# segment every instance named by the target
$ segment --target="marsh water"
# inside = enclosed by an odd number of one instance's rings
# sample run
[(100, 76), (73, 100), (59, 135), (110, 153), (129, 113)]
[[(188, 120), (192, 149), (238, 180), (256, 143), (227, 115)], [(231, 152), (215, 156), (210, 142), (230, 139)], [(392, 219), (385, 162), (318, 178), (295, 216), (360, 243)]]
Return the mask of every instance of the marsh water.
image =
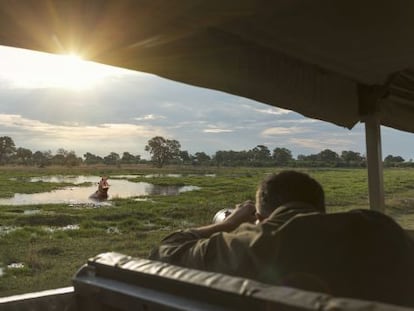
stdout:
[[(34, 177), (28, 180), (28, 182), (43, 182), (60, 183), (64, 182), (74, 184), (74, 186), (67, 187), (60, 189), (47, 192), (29, 194), (15, 193), (13, 197), (0, 199), (0, 205), (25, 205), (48, 204), (85, 204), (92, 203), (96, 204), (98, 203), (89, 197), (97, 190), (97, 185), (100, 179), (100, 176), (44, 176), (40, 177)], [(196, 190), (200, 187), (190, 186), (162, 186), (144, 182), (132, 182), (126, 179), (109, 179), (110, 186), (108, 194), (109, 194), (108, 200), (115, 198), (122, 198), (137, 197), (149, 195), (177, 195), (183, 192)], [(85, 183), (92, 183), (86, 186)]]

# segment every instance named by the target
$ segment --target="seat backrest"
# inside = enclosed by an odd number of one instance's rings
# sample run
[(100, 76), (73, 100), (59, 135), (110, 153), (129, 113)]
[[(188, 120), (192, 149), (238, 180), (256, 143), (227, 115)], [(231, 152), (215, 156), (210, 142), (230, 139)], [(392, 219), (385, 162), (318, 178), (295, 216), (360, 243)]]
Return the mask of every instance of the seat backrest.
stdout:
[(305, 291), (286, 287), (268, 285), (247, 279), (192, 269), (184, 268), (151, 260), (135, 258), (116, 253), (104, 253), (93, 258), (83, 267), (76, 274), (73, 281), (79, 310), (226, 310), (299, 310), (349, 310), (364, 309), (376, 311), (390, 310), (401, 311), (409, 309), (383, 304), (376, 302), (337, 298), (325, 294)]

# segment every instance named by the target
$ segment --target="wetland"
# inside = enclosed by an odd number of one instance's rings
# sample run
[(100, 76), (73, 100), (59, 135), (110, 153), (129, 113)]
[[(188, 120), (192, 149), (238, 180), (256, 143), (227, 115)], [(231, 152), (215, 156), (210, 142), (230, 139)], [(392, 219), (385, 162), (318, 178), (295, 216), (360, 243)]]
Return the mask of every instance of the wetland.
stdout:
[[(208, 224), (217, 211), (223, 208), (232, 208), (235, 204), (248, 199), (254, 199), (255, 189), (261, 179), (268, 174), (281, 169), (275, 168), (215, 168), (169, 167), (161, 169), (144, 166), (118, 167), (84, 167), (73, 168), (53, 167), (40, 168), (0, 167), (0, 200), (10, 200), (18, 194), (27, 197), (22, 204), (14, 204), (9, 201), (1, 201), (0, 210), (0, 296), (4, 296), (69, 286), (73, 275), (89, 258), (103, 252), (114, 251), (138, 257), (146, 257), (151, 249), (166, 235), (174, 230)], [(319, 181), (325, 189), (328, 213), (368, 207), (367, 173), (365, 169), (311, 169), (306, 171)], [(390, 215), (405, 228), (414, 229), (414, 169), (385, 169), (384, 176), (386, 199), (386, 213)], [(82, 189), (81, 198), (87, 197), (96, 190), (96, 184), (102, 175), (109, 175), (109, 200), (100, 205), (73, 196), (58, 200), (35, 201), (35, 195), (78, 191), (66, 189)], [(160, 186), (164, 191), (150, 190)], [(138, 192), (141, 186), (145, 193)], [(164, 189), (175, 189), (172, 193)]]

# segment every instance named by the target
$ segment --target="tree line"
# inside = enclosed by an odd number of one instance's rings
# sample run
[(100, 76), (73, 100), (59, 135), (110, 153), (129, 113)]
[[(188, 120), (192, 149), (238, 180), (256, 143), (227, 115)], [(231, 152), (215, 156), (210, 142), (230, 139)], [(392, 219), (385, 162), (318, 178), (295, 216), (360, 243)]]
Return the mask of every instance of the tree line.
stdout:
[[(12, 164), (17, 165), (31, 165), (43, 167), (50, 165), (76, 166), (81, 165), (103, 164), (112, 165), (150, 163), (160, 168), (167, 164), (204, 166), (250, 166), (259, 167), (270, 166), (293, 167), (366, 167), (366, 157), (358, 152), (345, 150), (339, 154), (327, 148), (316, 154), (305, 155), (301, 154), (294, 158), (291, 151), (284, 147), (277, 147), (271, 150), (266, 145), (259, 145), (249, 150), (236, 151), (230, 150), (221, 150), (210, 156), (202, 151), (191, 154), (185, 150), (181, 150), (181, 144), (177, 140), (156, 136), (148, 140), (145, 150), (151, 154), (151, 160), (142, 159), (140, 155), (134, 155), (126, 151), (121, 154), (112, 151), (106, 156), (102, 157), (87, 151), (82, 157), (78, 157), (74, 151), (69, 151), (62, 148), (58, 149), (54, 155), (51, 151), (34, 151), (21, 147), (16, 147), (12, 138), (4, 135), (0, 140), (0, 165)], [(411, 159), (407, 162), (401, 156), (387, 155), (384, 159), (384, 167), (414, 167), (414, 164)]]

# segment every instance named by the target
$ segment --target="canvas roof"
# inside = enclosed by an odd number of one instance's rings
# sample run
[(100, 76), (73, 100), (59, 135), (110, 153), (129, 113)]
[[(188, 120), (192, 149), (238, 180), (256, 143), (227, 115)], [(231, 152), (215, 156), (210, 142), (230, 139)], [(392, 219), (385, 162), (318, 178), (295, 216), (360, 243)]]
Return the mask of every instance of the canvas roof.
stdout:
[(409, 0), (378, 1), (330, 0), (157, 0), (1, 0), (0, 5), (0, 44), (54, 53), (77, 52), (87, 59), (112, 65), (150, 73), (190, 84), (219, 90), (257, 100), (264, 103), (296, 111), (306, 116), (331, 122), (350, 129), (367, 114), (376, 114), (383, 125), (406, 131), (414, 132), (414, 29), (414, 2)]

